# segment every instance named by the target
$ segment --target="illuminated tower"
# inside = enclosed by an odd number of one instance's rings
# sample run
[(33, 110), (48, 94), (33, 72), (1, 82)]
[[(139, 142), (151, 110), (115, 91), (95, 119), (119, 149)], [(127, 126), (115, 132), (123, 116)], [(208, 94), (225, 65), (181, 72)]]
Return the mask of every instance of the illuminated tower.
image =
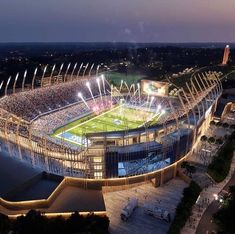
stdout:
[(224, 48), (224, 53), (223, 58), (222, 65), (226, 65), (227, 64), (230, 52), (230, 48), (229, 45), (226, 45), (225, 50)]

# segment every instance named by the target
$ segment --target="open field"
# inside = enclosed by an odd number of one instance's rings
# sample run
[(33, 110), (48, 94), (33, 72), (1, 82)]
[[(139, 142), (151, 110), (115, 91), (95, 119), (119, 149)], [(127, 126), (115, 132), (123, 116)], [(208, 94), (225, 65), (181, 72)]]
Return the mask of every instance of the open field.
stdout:
[(114, 72), (109, 72), (111, 73), (106, 73), (106, 78), (108, 81), (116, 86), (120, 86), (121, 82), (121, 80), (124, 80), (129, 86), (133, 83), (138, 83), (143, 77), (142, 75), (134, 74), (129, 74)]
[(158, 121), (156, 120), (159, 116), (159, 114), (149, 112), (145, 110), (135, 109), (122, 105), (120, 105), (98, 115), (92, 114), (89, 115), (70, 123), (69, 124), (58, 129), (54, 132), (53, 136), (61, 139), (62, 137), (66, 142), (66, 140), (73, 143), (81, 144), (81, 138), (84, 134), (91, 133), (103, 132), (112, 131), (120, 131), (128, 129), (131, 129), (139, 127), (143, 125), (151, 120)]

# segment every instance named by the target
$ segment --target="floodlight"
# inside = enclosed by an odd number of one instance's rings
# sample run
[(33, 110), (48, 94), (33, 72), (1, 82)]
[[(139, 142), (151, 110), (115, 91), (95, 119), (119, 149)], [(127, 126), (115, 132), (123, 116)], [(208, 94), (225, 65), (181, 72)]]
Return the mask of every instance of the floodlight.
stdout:
[(218, 195), (217, 194), (213, 194), (213, 195), (216, 201), (217, 199), (218, 201)]

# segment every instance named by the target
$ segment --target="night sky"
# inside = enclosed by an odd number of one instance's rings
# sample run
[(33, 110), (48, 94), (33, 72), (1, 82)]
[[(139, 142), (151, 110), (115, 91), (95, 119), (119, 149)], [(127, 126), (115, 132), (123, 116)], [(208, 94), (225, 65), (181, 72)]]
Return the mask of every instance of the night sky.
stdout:
[(210, 42), (235, 42), (235, 0), (0, 0), (0, 42), (108, 42)]

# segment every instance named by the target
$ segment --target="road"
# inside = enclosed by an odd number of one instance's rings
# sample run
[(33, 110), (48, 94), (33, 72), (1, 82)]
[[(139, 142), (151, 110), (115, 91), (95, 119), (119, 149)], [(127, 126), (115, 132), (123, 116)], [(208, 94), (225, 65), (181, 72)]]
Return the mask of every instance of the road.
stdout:
[[(220, 205), (218, 201), (213, 201), (208, 207), (201, 218), (201, 219), (197, 228), (196, 233), (197, 234), (202, 234), (211, 233), (211, 232), (216, 230), (216, 225), (213, 221), (213, 214), (217, 212), (220, 207)], [(226, 185), (224, 186), (223, 190), (229, 191), (229, 186), (235, 185), (235, 173), (234, 171), (233, 175)]]

